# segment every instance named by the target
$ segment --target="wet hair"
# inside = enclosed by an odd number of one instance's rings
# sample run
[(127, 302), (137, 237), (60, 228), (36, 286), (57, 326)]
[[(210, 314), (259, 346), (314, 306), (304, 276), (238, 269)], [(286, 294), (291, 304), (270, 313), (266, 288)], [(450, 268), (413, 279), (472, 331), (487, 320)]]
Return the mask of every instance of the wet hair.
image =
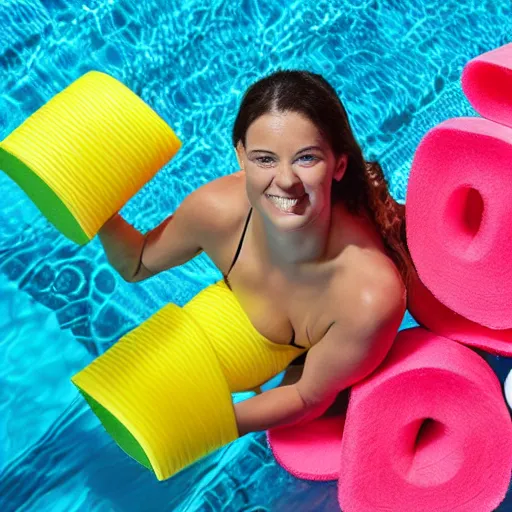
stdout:
[(395, 201), (389, 192), (388, 186), (380, 165), (374, 161), (368, 162), (364, 159), (361, 148), (355, 138), (345, 109), (334, 88), (320, 75), (305, 71), (283, 70), (274, 73), (256, 82), (246, 91), (233, 127), (232, 141), (235, 149), (240, 141), (245, 148), (247, 130), (256, 119), (269, 112), (295, 112), (303, 115), (312, 121), (329, 143), (336, 157), (346, 153), (348, 157), (347, 168), (343, 177), (339, 182), (333, 181), (332, 188), (333, 200), (341, 200), (349, 212), (356, 215), (366, 212), (377, 228), (389, 255), (397, 267), (406, 286), (414, 270), (407, 246), (405, 227), (405, 207)]

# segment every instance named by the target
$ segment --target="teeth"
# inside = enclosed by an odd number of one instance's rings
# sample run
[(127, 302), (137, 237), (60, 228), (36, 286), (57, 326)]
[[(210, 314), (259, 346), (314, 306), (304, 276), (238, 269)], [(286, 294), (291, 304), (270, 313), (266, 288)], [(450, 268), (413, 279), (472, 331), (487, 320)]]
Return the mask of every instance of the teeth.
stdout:
[(298, 203), (300, 199), (294, 199), (279, 197), (280, 196), (267, 195), (268, 198), (280, 209), (285, 212), (290, 210)]

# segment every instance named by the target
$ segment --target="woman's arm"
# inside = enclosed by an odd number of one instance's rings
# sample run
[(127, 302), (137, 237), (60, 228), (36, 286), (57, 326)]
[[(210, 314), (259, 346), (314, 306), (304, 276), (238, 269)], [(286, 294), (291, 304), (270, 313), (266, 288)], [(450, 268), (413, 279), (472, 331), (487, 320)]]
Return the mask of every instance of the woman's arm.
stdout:
[(287, 385), (271, 389), (251, 398), (238, 403), (234, 406), (239, 436), (295, 423), (302, 421), (308, 417), (317, 417), (321, 415), (329, 408), (333, 401), (313, 407), (305, 403), (298, 390), (296, 385)]
[(179, 229), (173, 229), (167, 228), (176, 214), (170, 216), (155, 228), (144, 235), (132, 226), (117, 213), (101, 228), (98, 234), (110, 263), (126, 281), (133, 282), (141, 281), (160, 272), (187, 262), (201, 252), (200, 246), (189, 237), (180, 236)]
[(130, 281), (135, 281), (137, 277), (144, 278), (149, 277), (150, 273), (143, 268), (142, 261), (142, 254), (146, 241), (146, 237), (132, 226), (117, 213), (106, 222), (98, 232), (99, 237), (105, 251), (107, 258), (110, 263), (125, 280)]
[(349, 322), (334, 322), (322, 339), (309, 350), (301, 377), (296, 383), (270, 390), (234, 405), (235, 415), (240, 435), (312, 420), (326, 412), (335, 401), (339, 393), (372, 373), (381, 363), (389, 351), (396, 335), (405, 311), (405, 297), (401, 286), (391, 286), (372, 292), (367, 289), (361, 295), (356, 308), (360, 313)]
[(158, 273), (185, 263), (201, 253), (204, 240), (210, 233), (215, 231), (216, 205), (212, 198), (211, 185), (207, 184), (188, 195), (174, 213), (155, 228), (144, 235), (132, 226), (118, 214), (114, 215), (99, 231), (99, 237), (110, 263), (126, 281), (133, 282), (141, 281)]

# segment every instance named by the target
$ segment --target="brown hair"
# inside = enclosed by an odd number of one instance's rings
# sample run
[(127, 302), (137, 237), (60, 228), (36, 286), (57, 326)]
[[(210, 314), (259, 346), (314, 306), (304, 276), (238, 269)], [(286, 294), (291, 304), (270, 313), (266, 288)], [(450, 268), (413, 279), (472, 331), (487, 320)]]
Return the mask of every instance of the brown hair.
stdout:
[(349, 211), (355, 215), (366, 212), (376, 225), (387, 250), (398, 269), (405, 284), (409, 283), (412, 261), (407, 247), (405, 227), (405, 207), (396, 202), (389, 193), (388, 186), (381, 168), (377, 162), (366, 162), (361, 149), (354, 136), (345, 108), (333, 87), (320, 75), (305, 71), (277, 71), (252, 85), (245, 93), (233, 127), (232, 141), (235, 148), (240, 141), (245, 146), (247, 130), (252, 123), (263, 114), (270, 112), (296, 112), (304, 115), (311, 120), (329, 141), (335, 155), (348, 154), (348, 165), (341, 182), (333, 182), (332, 189), (333, 198), (341, 199)]

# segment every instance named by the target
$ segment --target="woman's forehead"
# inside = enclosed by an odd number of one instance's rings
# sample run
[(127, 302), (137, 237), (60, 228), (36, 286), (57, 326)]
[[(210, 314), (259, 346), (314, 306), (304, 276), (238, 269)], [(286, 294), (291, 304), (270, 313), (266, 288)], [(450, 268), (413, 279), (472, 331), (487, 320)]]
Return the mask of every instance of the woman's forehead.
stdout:
[(265, 148), (258, 146), (265, 146), (266, 149), (280, 147), (311, 146), (324, 146), (325, 142), (324, 138), (319, 130), (314, 123), (302, 114), (294, 112), (280, 112), (278, 113), (268, 113), (263, 115), (258, 118), (250, 125), (246, 135), (246, 148), (248, 151)]

